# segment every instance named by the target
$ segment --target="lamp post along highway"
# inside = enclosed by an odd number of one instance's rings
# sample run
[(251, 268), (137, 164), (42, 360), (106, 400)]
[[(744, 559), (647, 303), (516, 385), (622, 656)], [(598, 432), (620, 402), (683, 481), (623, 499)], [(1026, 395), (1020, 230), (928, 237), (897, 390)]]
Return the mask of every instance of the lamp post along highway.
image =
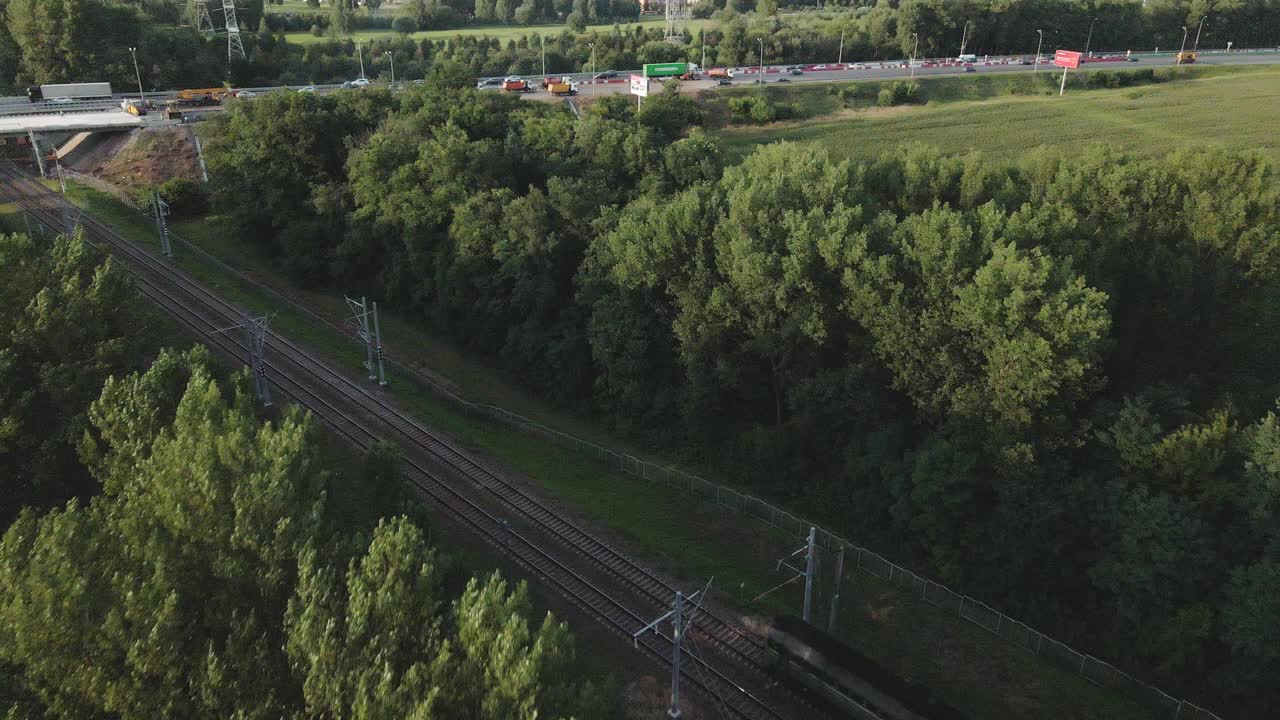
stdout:
[(598, 79), (596, 76), (596, 62), (595, 45), (593, 42), (588, 44), (591, 49), (591, 93), (593, 97), (596, 93), (596, 84)]
[(1198, 26), (1197, 33), (1193, 47), (1193, 52), (1198, 51), (1198, 46), (1201, 34), (1202, 28), (1204, 23), (1207, 18), (1206, 14), (1200, 21)]
[(1184, 31), (1184, 36), (1181, 45), (1180, 50), (1176, 58), (1176, 64), (1182, 64), (1183, 60), (1183, 54), (1185, 50), (1185, 45), (1187, 37), (1188, 31), (1187, 26), (1181, 26)]
[(763, 40), (761, 37), (758, 41), (760, 48), (760, 60), (757, 80), (757, 84), (764, 84), (763, 72), (763, 57), (764, 49)]
[(545, 36), (539, 35), (541, 51), (541, 59), (542, 75), (545, 81), (547, 73), (546, 73), (545, 50)]
[(360, 43), (357, 43), (356, 45), (358, 53), (358, 57), (360, 70), (360, 75), (361, 79), (366, 79), (365, 68), (364, 70), (362, 51), (362, 47)]
[(1089, 57), (1089, 50), (1091, 42), (1091, 38), (1094, 27), (1099, 18), (1095, 17), (1092, 21), (1090, 25), (1085, 47), (1084, 51), (1083, 53), (1085, 57)]
[(967, 40), (967, 30), (972, 21), (966, 20), (962, 34), (962, 40), (960, 48), (960, 54), (962, 57), (965, 53), (965, 51)]
[(838, 54), (838, 59), (837, 64), (842, 65), (843, 48), (845, 36), (845, 29), (842, 29), (840, 38)]
[(390, 62), (391, 74), (391, 86), (395, 85), (394, 57), (390, 51), (389, 51), (385, 51), (384, 55), (389, 58)]
[(1043, 29), (1037, 29), (1038, 36), (1039, 36), (1033, 68), (1033, 74), (1038, 72), (1038, 68), (1043, 40)]
[(918, 49), (918, 44), (919, 40), (918, 33), (912, 33), (914, 40), (914, 44), (910, 62), (910, 78), (914, 80), (914, 74), (916, 63), (916, 57)]
[(129, 47), (132, 58), (139, 90), (140, 100), (144, 107), (145, 107), (146, 100), (136, 56), (137, 47)]

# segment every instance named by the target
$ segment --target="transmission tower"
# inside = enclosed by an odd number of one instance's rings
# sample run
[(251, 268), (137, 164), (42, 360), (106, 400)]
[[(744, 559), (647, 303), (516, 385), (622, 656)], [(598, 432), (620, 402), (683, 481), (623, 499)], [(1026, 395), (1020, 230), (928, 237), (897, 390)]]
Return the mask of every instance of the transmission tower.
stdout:
[(222, 5), (228, 42), (228, 61), (232, 62), (238, 58), (243, 60), (246, 55), (240, 34), (233, 0), (222, 0)]
[(671, 43), (682, 44), (684, 40), (684, 30), (688, 20), (688, 11), (687, 0), (665, 0), (665, 17), (666, 21), (665, 40)]
[(214, 27), (208, 7), (208, 0), (195, 0), (194, 5), (194, 9), (196, 14), (195, 25), (198, 32), (213, 35), (216, 31)]

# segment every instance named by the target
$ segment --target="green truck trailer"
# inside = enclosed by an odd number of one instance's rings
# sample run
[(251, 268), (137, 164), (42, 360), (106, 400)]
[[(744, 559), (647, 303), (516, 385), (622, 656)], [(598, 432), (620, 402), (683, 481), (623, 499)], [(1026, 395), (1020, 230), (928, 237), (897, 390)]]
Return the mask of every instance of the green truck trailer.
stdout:
[(678, 77), (690, 74), (696, 71), (696, 65), (685, 62), (678, 63), (656, 63), (643, 65), (643, 75), (650, 78), (665, 77)]

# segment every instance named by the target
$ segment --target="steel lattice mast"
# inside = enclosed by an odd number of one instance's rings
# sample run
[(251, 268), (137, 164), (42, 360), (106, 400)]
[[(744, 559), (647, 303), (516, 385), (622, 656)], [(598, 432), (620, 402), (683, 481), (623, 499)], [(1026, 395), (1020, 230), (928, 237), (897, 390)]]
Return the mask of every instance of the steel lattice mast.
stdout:
[(681, 44), (684, 40), (684, 29), (687, 22), (688, 10), (686, 0), (665, 0), (665, 16), (666, 22), (665, 41)]
[(214, 27), (208, 7), (208, 0), (195, 0), (194, 7), (196, 15), (195, 24), (197, 31), (206, 34), (214, 34), (216, 31)]
[(228, 62), (232, 62), (237, 58), (244, 59), (246, 55), (240, 34), (233, 0), (222, 0), (222, 5), (228, 41)]

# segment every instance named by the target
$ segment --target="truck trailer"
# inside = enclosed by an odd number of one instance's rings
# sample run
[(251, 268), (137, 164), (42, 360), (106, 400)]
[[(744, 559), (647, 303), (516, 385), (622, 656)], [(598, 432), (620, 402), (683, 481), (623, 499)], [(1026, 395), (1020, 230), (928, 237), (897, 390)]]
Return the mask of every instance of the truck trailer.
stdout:
[(77, 100), (102, 99), (111, 99), (113, 92), (109, 82), (91, 82), (84, 83), (48, 84), (28, 88), (27, 92), (29, 99), (33, 102), (58, 98), (65, 98)]
[(697, 66), (692, 63), (678, 62), (676, 63), (655, 63), (643, 65), (643, 75), (649, 78), (672, 77), (678, 77), (696, 74), (697, 70)]

